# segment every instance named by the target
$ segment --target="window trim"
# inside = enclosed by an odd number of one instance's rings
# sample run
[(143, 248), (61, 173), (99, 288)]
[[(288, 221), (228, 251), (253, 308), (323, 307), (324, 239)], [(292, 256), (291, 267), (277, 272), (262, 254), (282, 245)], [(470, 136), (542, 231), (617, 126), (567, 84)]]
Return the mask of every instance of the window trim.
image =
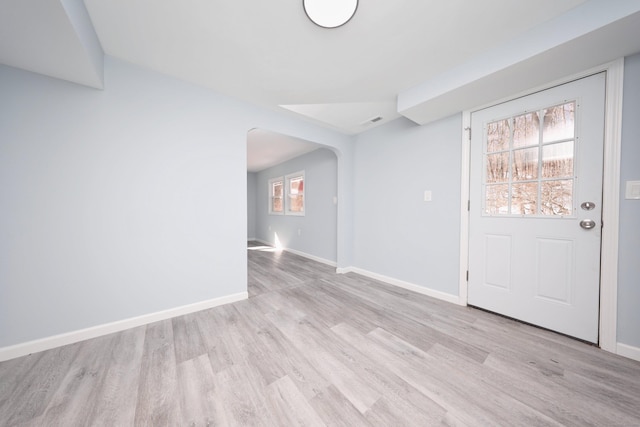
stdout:
[[(269, 215), (284, 215), (286, 209), (285, 204), (285, 180), (283, 176), (278, 176), (280, 177), (275, 177), (268, 180), (268, 211)], [(281, 182), (282, 186), (282, 191), (283, 193), (281, 197), (282, 201), (282, 211), (276, 211), (273, 209), (274, 191), (273, 193), (274, 184), (279, 183), (277, 182)]]
[[(292, 173), (282, 176), (278, 176), (268, 179), (268, 215), (274, 215), (301, 216), (305, 216), (306, 210), (306, 200), (305, 196), (306, 190), (306, 182), (305, 171), (303, 170)], [(302, 197), (303, 202), (302, 211), (298, 212), (291, 211), (291, 200), (290, 185), (291, 181), (296, 179), (301, 178), (303, 182)], [(274, 211), (273, 209), (274, 191), (273, 193), (274, 184), (279, 182), (282, 182), (282, 211)]]
[[(305, 196), (306, 190), (306, 184), (305, 171), (303, 170), (294, 173), (288, 174), (284, 177), (285, 189), (283, 196), (285, 199), (285, 206), (284, 204), (285, 215), (294, 216), (305, 216), (306, 208), (306, 200)], [(290, 184), (292, 180), (299, 179), (297, 178), (301, 178), (303, 183), (302, 196), (302, 211), (298, 212), (291, 211), (291, 201)]]

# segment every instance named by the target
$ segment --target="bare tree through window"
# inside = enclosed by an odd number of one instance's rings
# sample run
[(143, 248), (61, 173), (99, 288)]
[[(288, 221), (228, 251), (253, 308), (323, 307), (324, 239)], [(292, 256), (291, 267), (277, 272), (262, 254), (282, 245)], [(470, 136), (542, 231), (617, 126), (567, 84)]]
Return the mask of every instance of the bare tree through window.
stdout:
[(564, 216), (573, 214), (575, 131), (575, 101), (562, 104), (488, 123), (486, 128), (485, 179), (485, 213), (491, 215), (500, 215), (505, 214), (520, 215)]

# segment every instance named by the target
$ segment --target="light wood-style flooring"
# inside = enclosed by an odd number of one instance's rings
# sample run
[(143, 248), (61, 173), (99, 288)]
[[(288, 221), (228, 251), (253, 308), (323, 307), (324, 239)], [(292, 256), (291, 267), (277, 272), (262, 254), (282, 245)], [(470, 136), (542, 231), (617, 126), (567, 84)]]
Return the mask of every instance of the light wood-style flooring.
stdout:
[(485, 426), (640, 426), (640, 363), (610, 354), (575, 340), (468, 307), (456, 306), (352, 274), (337, 275), (331, 267), (285, 252), (249, 244), (249, 300), (243, 301), (0, 363), (0, 426), (195, 426), (206, 425), (231, 426), (430, 426), (434, 425)]

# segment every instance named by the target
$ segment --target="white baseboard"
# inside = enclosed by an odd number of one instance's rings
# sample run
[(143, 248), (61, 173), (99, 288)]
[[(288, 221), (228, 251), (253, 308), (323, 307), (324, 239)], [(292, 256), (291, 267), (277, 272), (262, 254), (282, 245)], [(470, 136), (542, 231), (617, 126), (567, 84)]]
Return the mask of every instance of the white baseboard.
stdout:
[(336, 267), (337, 263), (333, 261), (328, 260), (309, 254), (299, 251), (288, 248), (283, 248), (283, 250), (315, 261), (334, 267)]
[[(310, 254), (289, 248), (284, 248), (283, 246), (282, 250), (316, 261), (333, 267), (337, 267), (337, 262), (329, 260)], [(275, 246), (271, 243), (260, 239), (253, 239), (253, 241), (264, 244), (270, 246)]]
[(616, 353), (619, 355), (638, 361), (640, 361), (640, 347), (636, 347), (620, 343), (617, 343)]
[(162, 311), (100, 325), (27, 342), (0, 348), (0, 362), (38, 352), (113, 333), (159, 321), (211, 308), (218, 306), (243, 300), (248, 299), (248, 291), (182, 306)]
[(421, 294), (441, 300), (458, 305), (461, 305), (460, 300), (458, 296), (431, 289), (415, 284), (379, 274), (355, 267), (348, 267), (346, 268), (337, 268), (336, 271), (339, 274), (343, 274), (351, 272), (384, 282), (388, 284), (412, 291)]

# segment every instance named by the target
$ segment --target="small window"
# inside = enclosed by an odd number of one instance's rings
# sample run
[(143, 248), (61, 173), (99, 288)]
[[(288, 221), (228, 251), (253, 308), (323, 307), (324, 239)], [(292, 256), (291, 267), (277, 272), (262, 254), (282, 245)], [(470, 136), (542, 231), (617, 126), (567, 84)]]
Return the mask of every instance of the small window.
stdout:
[(572, 101), (516, 116), (488, 123), (486, 127), (484, 160), (485, 166), (484, 183), (484, 215), (510, 215), (544, 217), (560, 217), (573, 215), (575, 210), (573, 193), (575, 181), (573, 160), (578, 140), (575, 134), (576, 101)]
[(284, 214), (284, 200), (283, 195), (284, 185), (284, 181), (282, 177), (270, 179), (269, 182), (269, 214)]
[(287, 191), (286, 210), (286, 215), (304, 215), (304, 206), (305, 202), (304, 193), (305, 195), (304, 186), (304, 172), (293, 173), (285, 177)]

